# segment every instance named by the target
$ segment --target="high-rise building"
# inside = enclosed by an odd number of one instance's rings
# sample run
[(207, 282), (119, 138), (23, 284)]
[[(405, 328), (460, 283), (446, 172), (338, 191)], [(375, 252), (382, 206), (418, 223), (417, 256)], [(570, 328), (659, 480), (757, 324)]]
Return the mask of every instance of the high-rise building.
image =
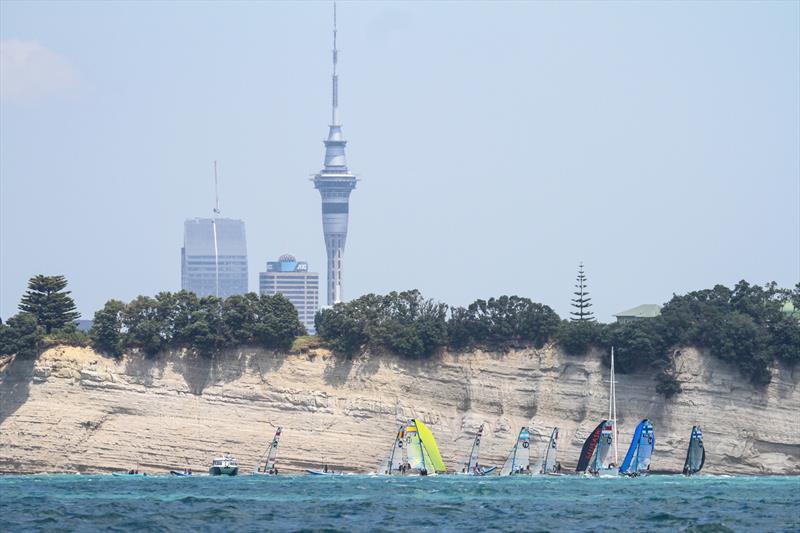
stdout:
[(195, 218), (184, 222), (184, 245), (181, 251), (182, 270), (181, 275), (181, 289), (193, 292), (200, 296), (215, 295), (223, 298), (236, 294), (245, 294), (248, 290), (248, 274), (245, 229), (244, 221), (222, 218)]
[(336, 42), (336, 11), (334, 3), (333, 47), (332, 104), (332, 113), (328, 136), (324, 142), (325, 148), (324, 168), (313, 179), (315, 188), (319, 190), (322, 202), (322, 216), (324, 237), (327, 253), (327, 304), (332, 305), (342, 300), (343, 255), (347, 236), (350, 192), (356, 187), (357, 179), (347, 168), (345, 148), (347, 142), (344, 138), (338, 112), (338, 78), (336, 69), (338, 58)]
[(297, 309), (299, 318), (309, 333), (314, 333), (314, 318), (319, 306), (319, 273), (309, 272), (307, 262), (298, 262), (294, 256), (285, 253), (276, 262), (267, 262), (266, 271), (259, 273), (259, 293), (265, 295), (283, 294)]

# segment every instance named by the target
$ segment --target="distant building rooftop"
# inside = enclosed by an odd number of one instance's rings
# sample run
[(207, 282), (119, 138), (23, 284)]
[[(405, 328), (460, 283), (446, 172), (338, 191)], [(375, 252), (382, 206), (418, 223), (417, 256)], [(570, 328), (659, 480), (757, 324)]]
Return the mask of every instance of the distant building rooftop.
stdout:
[(618, 322), (627, 322), (635, 320), (658, 317), (661, 313), (661, 305), (655, 304), (643, 304), (628, 310), (612, 315), (616, 317)]
[(796, 309), (792, 302), (788, 301), (784, 303), (781, 309), (782, 312), (790, 317), (796, 318), (800, 321), (800, 310)]

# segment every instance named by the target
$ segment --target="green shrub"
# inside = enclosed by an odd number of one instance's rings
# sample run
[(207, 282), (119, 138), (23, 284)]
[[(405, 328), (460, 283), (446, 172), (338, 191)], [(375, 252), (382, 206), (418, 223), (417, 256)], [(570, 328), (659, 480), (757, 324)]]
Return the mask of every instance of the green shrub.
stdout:
[(555, 336), (555, 339), (560, 347), (569, 355), (583, 355), (593, 346), (601, 346), (604, 326), (596, 322), (587, 320), (576, 321), (564, 320), (560, 324)]
[(484, 346), (499, 347), (516, 344), (531, 344), (539, 349), (554, 335), (560, 324), (560, 317), (549, 307), (518, 296), (502, 296), (485, 300), (477, 300), (466, 308), (456, 308), (452, 310), (448, 324), (449, 344), (454, 347)]
[(40, 351), (45, 332), (43, 327), (38, 324), (35, 316), (30, 313), (22, 312), (9, 318), (6, 324), (0, 324), (0, 355), (8, 355), (15, 354), (22, 357), (36, 357)]

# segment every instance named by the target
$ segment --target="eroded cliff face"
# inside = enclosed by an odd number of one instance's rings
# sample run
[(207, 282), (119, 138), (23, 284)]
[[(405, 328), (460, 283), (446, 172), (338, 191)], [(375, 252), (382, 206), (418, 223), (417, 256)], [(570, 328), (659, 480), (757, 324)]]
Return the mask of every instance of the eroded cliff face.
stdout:
[[(205, 472), (212, 457), (228, 450), (236, 456), (244, 472), (253, 469), (278, 425), (285, 427), (277, 461), (282, 473), (328, 465), (365, 472), (374, 471), (388, 453), (400, 423), (415, 416), (430, 424), (449, 469), (457, 469), (469, 451), (474, 430), (482, 423), (487, 424), (481, 450), (481, 464), (501, 465), (522, 425), (530, 425), (539, 449), (555, 425), (562, 430), (558, 457), (565, 468), (574, 469), (584, 438), (608, 412), (608, 370), (601, 367), (598, 354), (581, 357), (565, 356), (552, 347), (497, 353), (446, 354), (431, 361), (411, 361), (368, 354), (351, 360), (335, 357), (321, 348), (298, 354), (278, 354), (250, 349), (229, 353), (212, 361), (183, 354), (169, 354), (153, 362), (135, 354), (116, 362), (87, 349), (63, 347), (48, 350), (37, 360), (0, 358), (0, 472), (99, 472), (137, 468), (152, 473), (186, 467)], [(754, 388), (731, 366), (687, 348), (676, 360), (684, 392), (665, 402), (646, 373), (618, 376), (617, 394), (620, 419), (620, 456), (624, 453), (636, 423), (645, 416), (654, 422), (657, 441), (652, 469), (681, 471), (692, 424), (701, 424), (708, 453), (705, 471), (712, 473), (765, 474), (800, 474), (800, 370), (775, 369), (772, 384), (763, 389)]]

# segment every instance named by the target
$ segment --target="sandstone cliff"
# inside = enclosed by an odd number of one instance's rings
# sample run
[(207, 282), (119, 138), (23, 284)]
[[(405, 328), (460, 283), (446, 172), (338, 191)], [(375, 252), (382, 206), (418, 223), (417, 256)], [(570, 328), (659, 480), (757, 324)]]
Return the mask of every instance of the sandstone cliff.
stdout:
[[(598, 355), (567, 357), (551, 347), (498, 353), (445, 354), (432, 361), (409, 361), (387, 356), (366, 355), (351, 360), (334, 357), (322, 348), (288, 355), (246, 349), (210, 360), (174, 353), (153, 361), (134, 355), (115, 362), (88, 349), (61, 347), (48, 350), (37, 360), (0, 358), (0, 472), (94, 472), (138, 468), (151, 473), (186, 467), (205, 472), (212, 456), (228, 450), (235, 454), (245, 472), (253, 468), (278, 424), (284, 427), (278, 463), (284, 473), (318, 466), (322, 463), (371, 472), (387, 454), (400, 421), (419, 416), (433, 429), (448, 467), (454, 469), (469, 451), (473, 432), (480, 423), (486, 423), (480, 462), (500, 466), (513, 443), (520, 425), (528, 425), (544, 440), (554, 425), (562, 428), (559, 459), (565, 467), (574, 468), (583, 439), (607, 413), (607, 369), (601, 368)], [(655, 392), (655, 385), (647, 374), (619, 375), (617, 391), (622, 455), (636, 423), (645, 416), (654, 421), (657, 439), (653, 469), (680, 471), (692, 424), (701, 424), (708, 452), (707, 473), (766, 474), (800, 474), (800, 369), (776, 368), (771, 386), (755, 389), (733, 367), (692, 350), (683, 350), (677, 362), (684, 391), (668, 402)]]

